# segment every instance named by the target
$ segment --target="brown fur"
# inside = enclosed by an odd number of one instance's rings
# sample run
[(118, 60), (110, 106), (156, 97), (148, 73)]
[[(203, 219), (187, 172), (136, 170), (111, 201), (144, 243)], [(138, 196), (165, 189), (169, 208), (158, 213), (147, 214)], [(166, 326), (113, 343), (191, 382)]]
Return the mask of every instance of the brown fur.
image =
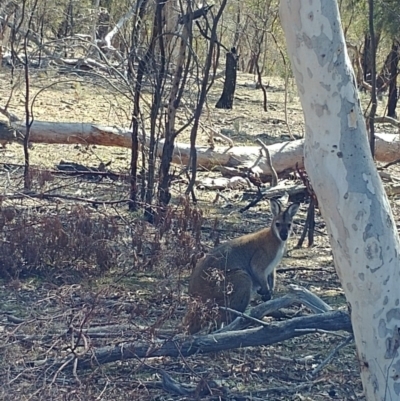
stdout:
[[(271, 298), (275, 282), (275, 268), (280, 263), (284, 250), (286, 241), (290, 233), (292, 220), (298, 209), (299, 204), (292, 204), (282, 212), (280, 204), (276, 201), (271, 200), (271, 210), (274, 216), (271, 227), (234, 239), (219, 246), (198, 262), (190, 277), (189, 286), (189, 294), (204, 303), (210, 300), (221, 306), (225, 306), (238, 311), (243, 312), (249, 304), (253, 289), (259, 288), (264, 301)], [(185, 320), (189, 332), (193, 334), (201, 329), (203, 323), (197, 307), (187, 313)], [(216, 321), (218, 326), (224, 322), (229, 323), (232, 319), (231, 312), (219, 311)]]

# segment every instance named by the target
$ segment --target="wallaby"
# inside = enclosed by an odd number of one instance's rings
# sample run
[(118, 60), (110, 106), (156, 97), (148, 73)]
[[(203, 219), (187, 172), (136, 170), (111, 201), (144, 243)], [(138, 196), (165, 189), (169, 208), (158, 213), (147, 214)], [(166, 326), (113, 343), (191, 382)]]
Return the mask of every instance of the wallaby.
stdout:
[[(198, 297), (203, 302), (210, 300), (220, 306), (225, 306), (243, 313), (251, 300), (252, 290), (257, 290), (264, 301), (271, 299), (275, 283), (275, 269), (282, 259), (286, 243), (291, 231), (292, 221), (299, 208), (299, 204), (293, 203), (283, 210), (279, 201), (270, 200), (270, 206), (273, 217), (271, 227), (263, 229), (257, 232), (245, 235), (224, 243), (217, 247), (197, 263), (190, 278), (189, 285), (189, 294), (193, 297)], [(188, 311), (185, 321), (188, 330), (192, 335), (202, 328), (201, 316), (196, 315), (196, 310)], [(223, 323), (229, 323), (234, 316), (230, 313), (222, 310), (218, 312), (217, 323), (219, 327)]]

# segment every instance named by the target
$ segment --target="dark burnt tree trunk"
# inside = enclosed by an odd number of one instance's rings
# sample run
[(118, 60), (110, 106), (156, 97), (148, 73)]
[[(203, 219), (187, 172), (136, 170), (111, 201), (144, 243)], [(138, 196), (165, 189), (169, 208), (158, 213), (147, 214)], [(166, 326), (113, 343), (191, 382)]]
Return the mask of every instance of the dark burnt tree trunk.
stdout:
[(391, 51), (387, 57), (385, 61), (379, 74), (377, 74), (376, 80), (377, 92), (380, 96), (387, 88), (389, 83), (390, 75)]
[(196, 181), (197, 163), (197, 151), (196, 146), (197, 132), (202, 111), (206, 98), (208, 92), (210, 88), (209, 79), (213, 55), (217, 41), (217, 27), (228, 0), (222, 0), (218, 11), (213, 20), (210, 36), (210, 42), (208, 52), (204, 66), (204, 73), (198, 100), (197, 106), (194, 113), (194, 118), (190, 136), (190, 157), (189, 166), (191, 169), (190, 180), (187, 188), (185, 192), (186, 195), (192, 195), (193, 201), (196, 201), (193, 189)]
[[(74, 15), (73, 2), (74, 1), (70, 0), (66, 8), (64, 18), (58, 28), (57, 33), (57, 38), (61, 40), (69, 36), (74, 36)], [(67, 46), (64, 42), (60, 42), (63, 44), (56, 47), (63, 53), (64, 57), (68, 57), (69, 55), (67, 50)], [(70, 55), (73, 56), (73, 54)]]
[(142, 83), (147, 61), (145, 56), (139, 63), (137, 74), (137, 79), (135, 85), (132, 116), (132, 132), (131, 136), (132, 140), (131, 152), (130, 175), (130, 195), (129, 210), (133, 211), (137, 211), (137, 168), (139, 145), (138, 135), (139, 133), (140, 104)]
[(255, 56), (252, 51), (250, 57), (250, 58), (248, 63), (246, 71), (250, 74), (254, 74), (255, 70)]
[(384, 63), (379, 73), (376, 78), (377, 84), (377, 88), (378, 94), (381, 94), (386, 91), (390, 83), (391, 75), (391, 68), (393, 60), (392, 59), (394, 55), (393, 52), (393, 48), (394, 42), (390, 51), (386, 58)]
[(96, 33), (96, 39), (103, 41), (108, 32), (110, 28), (110, 16), (109, 12), (105, 9), (100, 9), (98, 17), (98, 25)]
[(137, 20), (135, 24), (133, 24), (133, 28), (131, 34), (130, 48), (128, 56), (127, 77), (130, 82), (135, 82), (135, 66), (138, 61), (138, 56), (137, 51), (140, 34), (140, 30), (141, 30), (148, 2), (148, 0), (139, 0), (137, 3), (137, 8), (135, 14), (137, 16)]
[(237, 71), (238, 59), (239, 57), (236, 53), (236, 49), (232, 47), (231, 51), (226, 54), (226, 61), (225, 80), (224, 85), (223, 92), (220, 98), (215, 107), (221, 109), (232, 109), (233, 105), (233, 100), (235, 91), (237, 75)]
[(370, 54), (371, 42), (370, 44), (371, 38), (369, 34), (365, 34), (364, 39), (364, 43), (363, 50), (361, 58), (361, 62), (363, 73), (363, 77), (364, 81), (370, 83), (371, 81), (371, 58)]
[(192, 56), (191, 52), (187, 53), (187, 47), (191, 47), (192, 39), (192, 25), (191, 21), (187, 21), (183, 28), (179, 45), (179, 54), (176, 61), (176, 67), (169, 98), (168, 110), (165, 122), (165, 137), (160, 167), (159, 182), (159, 203), (164, 211), (166, 206), (170, 201), (171, 197), (170, 188), (172, 177), (170, 172), (175, 140), (180, 130), (176, 130), (175, 125), (176, 116), (184, 91), (191, 64)]
[(389, 94), (388, 98), (387, 111), (388, 109), (387, 116), (395, 118), (396, 116), (396, 110), (398, 98), (397, 78), (398, 72), (399, 55), (400, 45), (399, 41), (393, 40), (392, 47), (390, 55), (390, 62), (389, 73), (390, 71), (389, 80)]
[[(133, 211), (137, 211), (137, 168), (139, 145), (139, 121), (141, 111), (140, 104), (142, 85), (144, 75), (149, 62), (153, 56), (155, 43), (154, 34), (145, 55), (140, 61), (138, 65), (134, 90), (133, 108), (132, 115), (132, 132), (131, 137), (132, 141), (131, 150), (130, 177), (130, 195), (129, 210)], [(134, 63), (135, 59), (134, 52), (132, 52), (128, 61), (128, 67), (131, 72), (131, 75), (134, 76)], [(154, 23), (154, 29), (156, 29), (156, 20)]]
[(155, 74), (155, 85), (151, 109), (150, 116), (150, 141), (148, 151), (148, 164), (147, 181), (146, 204), (144, 216), (148, 222), (153, 222), (154, 216), (154, 211), (152, 205), (153, 198), (155, 193), (156, 150), (157, 139), (157, 126), (158, 118), (162, 104), (163, 89), (165, 85), (166, 56), (165, 53), (165, 37), (162, 33), (163, 25), (163, 21), (162, 12), (165, 5), (165, 0), (157, 0), (156, 5), (156, 12), (155, 16), (152, 42), (157, 45), (157, 58), (154, 52), (155, 48), (153, 48), (153, 60), (157, 61), (157, 70)]
[[(363, 78), (366, 83), (372, 84), (372, 60), (373, 56), (371, 53), (371, 37), (370, 33), (366, 33), (364, 39), (364, 45), (363, 50), (361, 53), (361, 64), (363, 72)], [(375, 48), (378, 48), (381, 36), (379, 32), (374, 34), (375, 42)], [(379, 88), (381, 84), (379, 81), (381, 79), (377, 76), (377, 88)]]
[(58, 39), (62, 39), (68, 36), (72, 36), (73, 34), (74, 23), (73, 14), (73, 2), (69, 1), (68, 5), (67, 5), (64, 17), (59, 26), (57, 33), (57, 37)]
[(369, 23), (370, 45), (370, 56), (371, 78), (371, 84), (372, 88), (371, 95), (371, 105), (370, 112), (368, 117), (369, 127), (369, 139), (372, 158), (375, 154), (375, 119), (377, 108), (377, 96), (376, 63), (376, 56), (377, 42), (375, 33), (374, 18), (374, 0), (368, 0), (369, 16)]

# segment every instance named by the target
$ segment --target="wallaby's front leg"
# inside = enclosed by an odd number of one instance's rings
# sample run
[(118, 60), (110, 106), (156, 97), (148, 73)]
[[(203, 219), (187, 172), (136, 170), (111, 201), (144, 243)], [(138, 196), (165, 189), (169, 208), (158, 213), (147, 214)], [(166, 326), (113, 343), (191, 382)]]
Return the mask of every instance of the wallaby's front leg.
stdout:
[(271, 294), (272, 295), (274, 291), (276, 280), (276, 269), (274, 269), (272, 273), (270, 275), (269, 274), (267, 279), (268, 285), (268, 287)]
[(265, 285), (261, 285), (261, 287), (258, 291), (258, 294), (261, 295), (262, 299), (264, 302), (269, 301), (272, 297), (273, 292), (274, 290), (276, 278), (276, 273), (274, 268), (273, 272), (268, 275), (265, 282)]
[(256, 277), (257, 282), (254, 282), (254, 285), (258, 286), (259, 288), (257, 292), (261, 296), (263, 301), (266, 301), (272, 298), (270, 293), (269, 286), (268, 277), (262, 272), (256, 271), (258, 272), (254, 272)]

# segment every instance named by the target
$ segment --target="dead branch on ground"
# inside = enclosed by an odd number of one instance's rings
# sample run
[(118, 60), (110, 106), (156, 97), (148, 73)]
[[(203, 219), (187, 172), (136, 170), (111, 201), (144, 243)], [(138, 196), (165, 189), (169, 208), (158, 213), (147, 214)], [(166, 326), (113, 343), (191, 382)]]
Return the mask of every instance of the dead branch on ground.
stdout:
[[(49, 360), (45, 365), (45, 369), (50, 369), (55, 372), (65, 368), (89, 369), (94, 366), (122, 360), (141, 358), (148, 358), (164, 356), (177, 357), (185, 357), (199, 353), (208, 353), (231, 349), (253, 346), (270, 345), (320, 330), (327, 331), (337, 331), (342, 330), (352, 332), (351, 322), (348, 313), (343, 311), (333, 311), (331, 307), (310, 292), (298, 286), (292, 286), (289, 294), (284, 297), (263, 303), (254, 308), (250, 312), (251, 320), (254, 324), (254, 318), (261, 319), (266, 313), (270, 313), (282, 307), (300, 303), (304, 304), (317, 313), (316, 315), (296, 317), (286, 321), (276, 322), (258, 327), (241, 330), (237, 329), (249, 326), (249, 320), (242, 316), (218, 332), (206, 335), (200, 335), (189, 337), (180, 335), (162, 340), (129, 342), (92, 349), (90, 355), (86, 354), (81, 356), (69, 355), (62, 360)], [(226, 331), (234, 327), (234, 331)]]
[(331, 331), (343, 330), (351, 332), (351, 323), (349, 315), (342, 311), (333, 311), (321, 314), (294, 318), (286, 322), (279, 322), (266, 326), (237, 331), (217, 333), (190, 338), (184, 337), (166, 340), (157, 340), (150, 342), (123, 343), (115, 346), (108, 346), (93, 350), (91, 355), (82, 357), (67, 357), (62, 361), (47, 361), (46, 368), (58, 369), (66, 363), (71, 368), (72, 362), (76, 360), (77, 369), (89, 369), (94, 366), (123, 360), (167, 356), (173, 357), (188, 356), (198, 353), (212, 353), (224, 350), (264, 345), (270, 345), (307, 334), (312, 332), (316, 329)]

